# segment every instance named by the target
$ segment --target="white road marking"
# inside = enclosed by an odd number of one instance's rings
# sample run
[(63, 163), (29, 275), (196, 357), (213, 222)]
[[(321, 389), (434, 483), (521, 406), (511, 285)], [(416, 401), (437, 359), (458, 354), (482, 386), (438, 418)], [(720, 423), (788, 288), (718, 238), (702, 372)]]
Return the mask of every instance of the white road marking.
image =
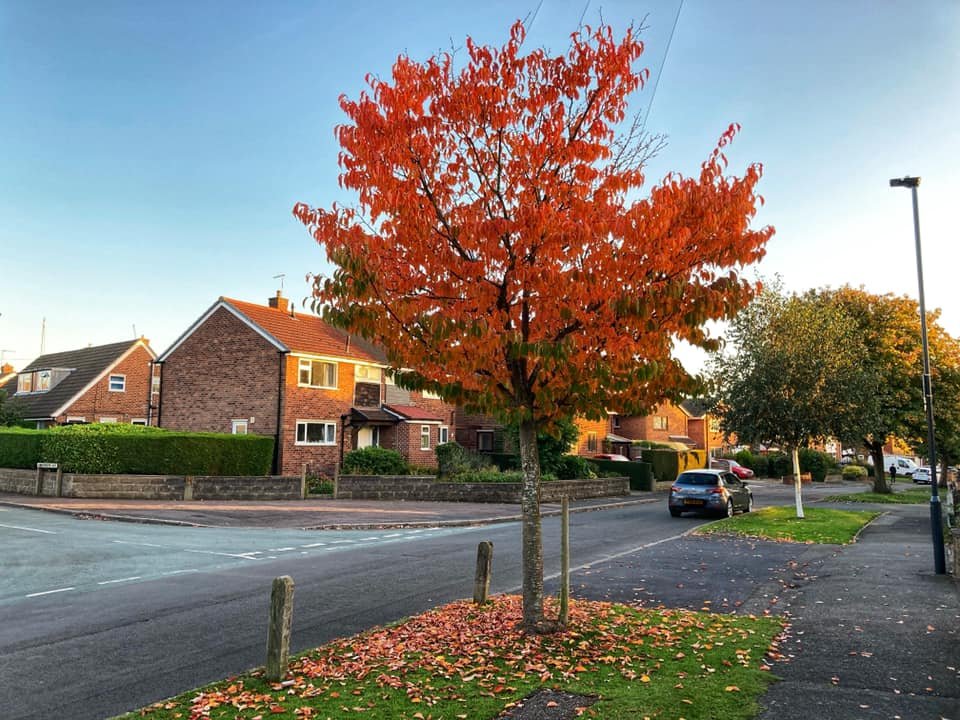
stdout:
[(158, 544), (141, 542), (126, 541), (120, 540), (114, 540), (111, 542), (118, 544), (123, 544), (141, 546), (151, 547), (158, 548), (165, 548), (166, 546)]
[(194, 573), (200, 572), (198, 569), (184, 569), (180, 570), (168, 571), (161, 573), (161, 575), (166, 576), (170, 576), (179, 574)]
[(20, 526), (13, 525), (9, 525), (0, 523), (0, 527), (10, 528), (11, 529), (27, 531), (40, 533), (47, 534), (58, 534), (57, 532), (53, 531)]
[(183, 549), (183, 552), (202, 554), (239, 558), (250, 560), (254, 560), (258, 558), (251, 557), (250, 553), (243, 554), (219, 552), (215, 551), (191, 549)]
[(97, 585), (105, 585), (124, 582), (132, 581), (141, 579), (141, 576), (134, 576), (130, 577), (98, 582)]
[(362, 538), (361, 541), (373, 541), (378, 540), (381, 538), (378, 536), (371, 536), (373, 537)]
[(326, 543), (322, 542), (316, 542), (318, 543), (306, 544), (301, 546), (302, 548), (306, 548), (321, 547), (326, 545)]
[(350, 539), (345, 539), (341, 540), (335, 540), (331, 541), (331, 544), (354, 543), (355, 541), (351, 539)]
[(392, 534), (384, 535), (383, 538), (391, 538), (400, 537), (403, 535), (400, 533), (394, 533)]
[(65, 587), (67, 588), (62, 588), (28, 594), (24, 597), (30, 598), (42, 596), (50, 594), (59, 593), (70, 591), (74, 590), (74, 587)]

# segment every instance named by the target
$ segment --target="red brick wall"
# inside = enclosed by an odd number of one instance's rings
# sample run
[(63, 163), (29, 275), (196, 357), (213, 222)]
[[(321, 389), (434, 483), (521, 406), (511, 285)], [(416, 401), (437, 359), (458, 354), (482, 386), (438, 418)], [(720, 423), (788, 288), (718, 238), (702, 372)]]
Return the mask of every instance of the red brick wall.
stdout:
[[(656, 442), (669, 442), (669, 435), (689, 435), (687, 424), (688, 416), (681, 408), (671, 403), (663, 403), (658, 406), (647, 416), (621, 416), (618, 434), (636, 440), (646, 440)], [(654, 429), (654, 416), (665, 416), (667, 420), (667, 429)]]
[[(106, 376), (74, 402), (56, 421), (60, 423), (66, 422), (67, 417), (84, 417), (87, 422), (97, 422), (104, 417), (115, 418), (117, 422), (128, 423), (134, 419), (148, 419), (148, 401), (151, 355), (142, 345), (138, 345), (126, 358), (108, 372)], [(123, 392), (110, 392), (109, 387), (109, 376), (117, 374), (125, 375), (125, 388)]]
[[(601, 420), (588, 420), (584, 418), (576, 418), (575, 423), (579, 432), (577, 443), (576, 454), (589, 457), (597, 454), (606, 452), (605, 447), (605, 440), (610, 428), (610, 422), (609, 418)], [(596, 449), (589, 449), (589, 433), (593, 432), (596, 436)]]
[[(299, 357), (287, 357), (283, 416), (281, 458), (281, 474), (300, 474), (305, 463), (309, 472), (332, 475), (338, 466), (341, 458), (341, 444), (345, 453), (352, 449), (352, 438), (350, 431), (344, 432), (342, 416), (349, 413), (354, 397), (354, 384), (355, 374), (354, 363), (338, 362), (336, 389), (302, 387), (298, 385)], [(336, 441), (335, 445), (296, 445), (296, 424), (298, 420), (307, 420), (333, 422), (337, 425)]]
[[(437, 467), (437, 462), (435, 450), (438, 443), (439, 433), (439, 426), (435, 424), (427, 424), (413, 420), (401, 423), (396, 427), (399, 450), (411, 464), (428, 467)], [(430, 449), (421, 451), (421, 426), (428, 427), (430, 432)]]
[(228, 311), (220, 308), (167, 358), (162, 367), (160, 422), (162, 427), (180, 430), (231, 433), (233, 419), (254, 418), (248, 429), (251, 434), (274, 435), (276, 430), (279, 372), (279, 356), (276, 348)]
[[(497, 419), (490, 415), (480, 414), (469, 414), (459, 407), (455, 407), (455, 434), (452, 428), (450, 438), (469, 450), (477, 451), (477, 430), (489, 430), (494, 431), (496, 441), (496, 435), (501, 433), (503, 426)], [(508, 453), (510, 449), (504, 448)]]
[(710, 450), (709, 439), (706, 430), (707, 420), (705, 416), (701, 418), (687, 418), (687, 435), (696, 442), (696, 449)]

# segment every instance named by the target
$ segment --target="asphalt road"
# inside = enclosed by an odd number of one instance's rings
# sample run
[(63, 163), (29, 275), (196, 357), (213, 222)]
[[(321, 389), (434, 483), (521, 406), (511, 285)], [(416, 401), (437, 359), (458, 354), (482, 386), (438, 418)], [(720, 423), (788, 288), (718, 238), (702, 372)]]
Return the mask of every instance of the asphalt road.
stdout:
[[(292, 650), (298, 651), (471, 594), (477, 542), (485, 539), (495, 542), (492, 592), (516, 591), (521, 581), (519, 524), (507, 523), (474, 528), (320, 532), (229, 528), (183, 528), (83, 520), (9, 507), (0, 512), (0, 540), (5, 548), (0, 561), (0, 704), (5, 718), (106, 718), (263, 663), (270, 583), (275, 576), (291, 575), (296, 582)], [(681, 542), (681, 534), (706, 520), (695, 518), (671, 519), (662, 503), (571, 515), (573, 582), (577, 595), (601, 596), (619, 586), (618, 599), (657, 599), (643, 596), (643, 558), (670, 558), (667, 544)], [(699, 606), (705, 597), (716, 598), (717, 610), (748, 599), (723, 575), (692, 594), (690, 605)], [(543, 519), (546, 579), (559, 568), (559, 518)], [(790, 488), (755, 485), (757, 506), (790, 502)], [(677, 574), (694, 576), (691, 587), (696, 589), (696, 572), (678, 567)], [(807, 496), (835, 492), (836, 488), (817, 488)], [(754, 557), (759, 571), (770, 561)]]

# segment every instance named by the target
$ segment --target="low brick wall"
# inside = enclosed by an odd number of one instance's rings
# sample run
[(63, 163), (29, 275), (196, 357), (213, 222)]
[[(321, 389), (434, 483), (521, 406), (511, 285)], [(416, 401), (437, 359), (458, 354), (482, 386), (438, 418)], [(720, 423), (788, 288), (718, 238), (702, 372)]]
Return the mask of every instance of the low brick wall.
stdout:
[[(336, 490), (336, 499), (360, 499), (459, 502), (520, 503), (521, 495), (521, 483), (480, 483), (440, 482), (433, 476), (368, 476), (344, 475), (339, 478)], [(629, 479), (624, 477), (581, 480), (566, 480), (541, 483), (541, 502), (556, 503), (565, 495), (572, 500), (600, 497), (616, 497), (629, 495)]]
[[(301, 478), (285, 476), (245, 476), (241, 477), (197, 476), (132, 475), (114, 474), (105, 475), (62, 473), (60, 496), (80, 498), (146, 499), (167, 500), (292, 500), (301, 498)], [(0, 492), (36, 495), (36, 470), (0, 469)], [(42, 496), (57, 496), (56, 471), (48, 470), (42, 473)]]

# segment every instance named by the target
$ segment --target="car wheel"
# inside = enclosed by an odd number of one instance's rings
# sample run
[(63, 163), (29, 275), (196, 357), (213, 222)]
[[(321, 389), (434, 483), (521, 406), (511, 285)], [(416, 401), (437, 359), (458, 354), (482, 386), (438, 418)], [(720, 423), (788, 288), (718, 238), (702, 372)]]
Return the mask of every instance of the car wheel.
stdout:
[(670, 515), (675, 518), (681, 516), (682, 512), (682, 511), (678, 509), (670, 508)]
[(748, 495), (748, 499), (745, 511), (746, 512), (748, 513), (752, 511), (753, 507), (753, 499), (752, 494)]
[(732, 517), (735, 511), (734, 508), (734, 504), (732, 499), (728, 499), (726, 507), (726, 517)]

